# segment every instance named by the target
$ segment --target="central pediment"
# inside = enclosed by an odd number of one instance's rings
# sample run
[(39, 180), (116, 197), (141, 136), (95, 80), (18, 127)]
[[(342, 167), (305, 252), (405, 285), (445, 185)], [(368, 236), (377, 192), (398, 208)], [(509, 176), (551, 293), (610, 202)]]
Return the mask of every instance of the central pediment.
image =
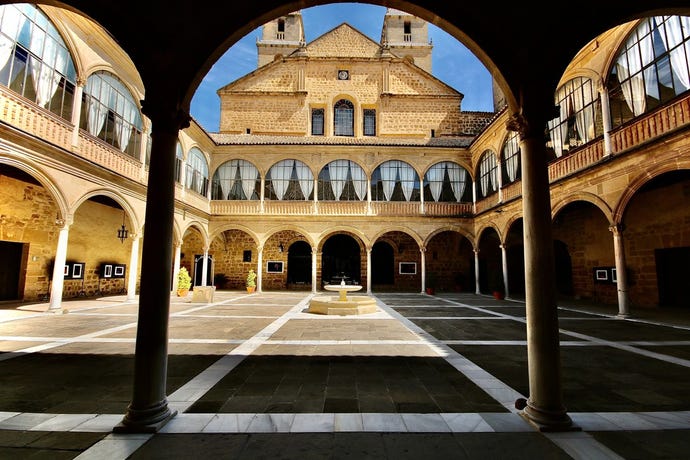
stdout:
[(307, 45), (305, 51), (307, 56), (311, 57), (366, 58), (375, 58), (380, 56), (380, 45), (353, 27), (346, 23), (342, 24), (327, 32)]

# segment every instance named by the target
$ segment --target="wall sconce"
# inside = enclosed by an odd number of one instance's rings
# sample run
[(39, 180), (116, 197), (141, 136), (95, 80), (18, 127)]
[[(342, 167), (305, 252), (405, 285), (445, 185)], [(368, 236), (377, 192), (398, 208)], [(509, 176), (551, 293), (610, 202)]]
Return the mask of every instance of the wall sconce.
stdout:
[(282, 243), (283, 242), (280, 242), (278, 247), (278, 251), (281, 253), (285, 252), (284, 251), (284, 247)]
[(123, 222), (121, 227), (117, 232), (117, 236), (120, 240), (123, 244), (125, 239), (126, 240), (128, 236), (128, 231), (125, 226), (125, 213), (123, 209)]

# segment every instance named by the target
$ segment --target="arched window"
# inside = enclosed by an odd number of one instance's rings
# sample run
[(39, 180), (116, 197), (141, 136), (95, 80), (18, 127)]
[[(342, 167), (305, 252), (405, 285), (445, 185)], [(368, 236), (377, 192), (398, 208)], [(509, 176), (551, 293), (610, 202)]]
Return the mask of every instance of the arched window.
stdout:
[(62, 38), (50, 21), (36, 6), (27, 4), (0, 5), (0, 83), (40, 106), (67, 120), (71, 120), (76, 82), (76, 70), (70, 54)]
[(361, 201), (366, 199), (367, 185), (367, 178), (362, 168), (356, 163), (349, 160), (341, 159), (332, 161), (325, 166), (319, 174), (318, 189), (318, 199), (326, 201), (330, 200), (341, 201)]
[(614, 60), (608, 79), (609, 96), (612, 127), (616, 127), (638, 116), (663, 104), (690, 89), (690, 16), (657, 16), (643, 19), (630, 35)]
[(182, 181), (182, 165), (184, 162), (184, 154), (182, 146), (178, 140), (176, 147), (176, 151), (175, 174), (175, 178), (176, 182), (181, 183)]
[(372, 175), (371, 184), (371, 197), (372, 201), (420, 201), (420, 187), (419, 178), (416, 172), (412, 166), (405, 162), (398, 160), (390, 160), (383, 163), (376, 169)]
[(340, 99), (334, 106), (334, 134), (337, 136), (354, 136), (354, 107), (353, 103), (344, 99)]
[(215, 171), (212, 181), (212, 194), (211, 198), (214, 200), (256, 200), (260, 198), (260, 181), (258, 169), (251, 163), (245, 160), (239, 159), (235, 159), (224, 163)]
[(603, 126), (601, 120), (601, 112), (599, 96), (590, 78), (578, 77), (567, 82), (558, 89), (554, 100), (560, 111), (559, 117), (548, 122), (548, 131), (550, 138), (549, 146), (553, 149), (556, 157), (560, 157), (571, 149), (587, 143), (603, 133)]
[(502, 170), (503, 174), (502, 179), (502, 185), (506, 185), (521, 179), (520, 147), (519, 142), (518, 133), (512, 130), (509, 134), (503, 146), (502, 153), (503, 166)]
[(99, 71), (89, 76), (83, 92), (83, 98), (81, 122), (81, 128), (86, 130), (92, 135), (118, 148), (125, 153), (135, 158), (139, 158), (142, 139), (142, 121), (138, 106), (128, 89), (116, 76), (104, 71)]
[(490, 150), (486, 150), (482, 155), (479, 162), (479, 167), (478, 182), (479, 186), (477, 192), (478, 198), (483, 198), (497, 192), (498, 188), (498, 165), (495, 153)]
[(471, 188), (466, 186), (469, 175), (463, 167), (453, 162), (445, 161), (434, 164), (427, 170), (424, 180), (424, 195), (425, 201), (446, 202), (472, 202)]
[(306, 200), (313, 199), (314, 177), (312, 172), (307, 165), (298, 160), (290, 159), (286, 159), (274, 164), (267, 173), (265, 187), (265, 198), (273, 200)]
[(188, 153), (186, 165), (186, 188), (194, 191), (202, 195), (206, 195), (208, 184), (208, 176), (209, 178), (208, 166), (204, 154), (198, 148), (194, 147)]

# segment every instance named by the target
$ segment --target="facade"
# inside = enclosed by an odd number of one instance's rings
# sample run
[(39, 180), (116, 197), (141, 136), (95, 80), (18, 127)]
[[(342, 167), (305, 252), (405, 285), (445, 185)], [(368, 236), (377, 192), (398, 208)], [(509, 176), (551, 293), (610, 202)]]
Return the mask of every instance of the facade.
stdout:
[[(299, 11), (266, 23), (257, 46), (258, 69), (219, 89), (221, 117), (219, 133), (208, 133), (193, 121), (178, 137), (175, 195), (174, 256), (170, 277), (172, 290), (178, 267), (187, 267), (196, 286), (215, 284), (224, 289), (243, 289), (248, 269), (257, 270), (257, 290), (317, 290), (339, 278), (363, 284), (367, 291), (466, 291), (488, 294), (497, 289), (517, 298), (525, 295), (522, 165), (520, 143), (498, 93), (496, 113), (462, 112), (462, 95), (433, 76), (425, 21), (391, 8), (383, 19), (381, 40), (377, 43), (345, 23), (307, 44)], [(132, 299), (138, 290), (147, 191), (156, 185), (148, 182), (151, 124), (139, 105), (146, 92), (135, 66), (105, 31), (77, 14), (53, 7), (4, 5), (0, 30), (7, 47), (0, 77), (0, 250), (6, 262), (0, 270), (0, 300), (48, 300), (57, 309), (62, 298), (126, 292)], [(681, 292), (683, 265), (690, 255), (689, 152), (690, 101), (688, 16), (658, 16), (623, 24), (591, 41), (573, 60), (554, 95), (557, 116), (545, 126), (557, 289), (560, 296), (593, 299), (625, 314), (632, 308), (689, 307)]]

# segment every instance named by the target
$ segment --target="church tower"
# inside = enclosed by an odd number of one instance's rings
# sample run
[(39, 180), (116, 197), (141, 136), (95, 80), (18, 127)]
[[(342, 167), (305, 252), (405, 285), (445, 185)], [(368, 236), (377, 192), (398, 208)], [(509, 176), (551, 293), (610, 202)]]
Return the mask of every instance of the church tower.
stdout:
[(412, 15), (396, 9), (388, 8), (385, 14), (381, 37), (381, 45), (388, 48), (394, 55), (404, 58), (406, 57), (411, 58), (415, 65), (432, 74), (432, 51), (433, 45), (429, 42), (428, 35), (428, 27), (427, 22)]
[(278, 56), (286, 56), (305, 45), (305, 39), (303, 23), (301, 11), (296, 11), (268, 22), (262, 28), (262, 35), (261, 39), (257, 41), (258, 59), (258, 68), (271, 62)]

